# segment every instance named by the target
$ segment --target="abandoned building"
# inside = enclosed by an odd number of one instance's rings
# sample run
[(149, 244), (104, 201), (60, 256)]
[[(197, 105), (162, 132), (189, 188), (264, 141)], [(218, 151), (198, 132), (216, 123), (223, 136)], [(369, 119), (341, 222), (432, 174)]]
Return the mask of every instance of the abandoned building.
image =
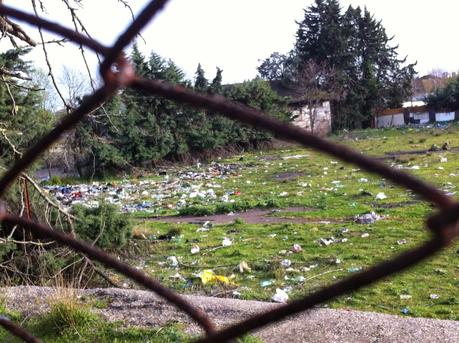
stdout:
[(304, 94), (298, 92), (293, 89), (288, 87), (280, 81), (270, 81), (271, 88), (280, 96), (290, 98), (288, 105), (292, 113), (292, 117), (293, 119), (292, 124), (320, 136), (325, 136), (331, 132), (331, 112), (330, 101), (324, 100), (312, 101), (309, 99), (305, 98)]

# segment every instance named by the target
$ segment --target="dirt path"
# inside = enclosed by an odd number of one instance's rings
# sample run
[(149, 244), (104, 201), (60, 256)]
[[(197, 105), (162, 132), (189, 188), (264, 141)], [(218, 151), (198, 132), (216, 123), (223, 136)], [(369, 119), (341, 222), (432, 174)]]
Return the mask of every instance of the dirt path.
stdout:
[[(288, 213), (297, 212), (307, 212), (314, 211), (314, 209), (302, 207), (291, 207), (279, 210), (273, 210), (253, 209), (243, 212), (237, 212), (233, 214), (220, 214), (205, 216), (170, 216), (146, 218), (144, 219), (148, 221), (176, 223), (184, 223), (201, 224), (208, 221), (214, 224), (226, 224), (234, 222), (234, 220), (239, 219), (243, 220), (246, 224), (265, 224), (288, 223), (340, 223), (340, 221), (326, 219), (306, 218), (292, 216), (288, 216)], [(283, 213), (287, 216), (278, 216)], [(274, 214), (278, 214), (275, 217)]]
[[(416, 343), (426, 342), (459, 343), (459, 321), (454, 321), (403, 317), (376, 313), (345, 310), (315, 309), (314, 310), (294, 316), (280, 323), (259, 330), (256, 335), (266, 343), (285, 343), (314, 342), (318, 343), (367, 342), (387, 343), (391, 342)], [(107, 299), (109, 304), (106, 308), (97, 310), (109, 320), (123, 320), (127, 325), (138, 326), (157, 326), (170, 321), (189, 323), (189, 319), (151, 293), (144, 291), (113, 289), (91, 289), (77, 292), (81, 299)], [(185, 296), (188, 300), (206, 312), (219, 327), (225, 326), (281, 305), (270, 303), (198, 296)], [(51, 288), (27, 287), (13, 287), (2, 289), (8, 307), (28, 314), (42, 312), (47, 309), (46, 299), (62, 292)], [(195, 326), (189, 325), (189, 332), (200, 333)]]

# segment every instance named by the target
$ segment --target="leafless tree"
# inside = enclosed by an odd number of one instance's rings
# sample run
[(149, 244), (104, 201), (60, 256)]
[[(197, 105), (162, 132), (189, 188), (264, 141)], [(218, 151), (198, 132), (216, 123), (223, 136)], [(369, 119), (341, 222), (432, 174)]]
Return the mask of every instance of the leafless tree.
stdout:
[(61, 74), (59, 78), (59, 82), (64, 89), (64, 93), (67, 99), (67, 104), (72, 108), (77, 108), (78, 104), (80, 98), (91, 90), (90, 81), (79, 70), (64, 66), (62, 70)]
[(308, 112), (308, 119), (311, 132), (314, 133), (316, 128), (318, 125), (320, 120), (317, 109), (324, 101), (329, 101), (337, 99), (340, 97), (340, 88), (336, 78), (336, 72), (331, 68), (323, 64), (318, 63), (313, 60), (309, 60), (300, 66), (298, 70), (297, 78), (294, 83), (294, 87), (295, 91), (300, 97), (301, 102), (306, 104)]

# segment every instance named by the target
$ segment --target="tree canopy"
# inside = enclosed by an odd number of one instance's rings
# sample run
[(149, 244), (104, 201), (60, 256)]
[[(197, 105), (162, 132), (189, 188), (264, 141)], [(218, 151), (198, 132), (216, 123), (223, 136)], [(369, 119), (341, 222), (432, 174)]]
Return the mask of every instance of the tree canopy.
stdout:
[[(159, 160), (166, 159), (178, 160), (190, 155), (200, 154), (210, 150), (232, 146), (242, 148), (251, 147), (270, 140), (272, 135), (245, 126), (210, 112), (181, 105), (160, 97), (150, 95), (138, 90), (126, 89), (121, 92), (101, 109), (83, 121), (77, 128), (74, 135), (73, 148), (78, 170), (82, 175), (95, 173), (100, 174), (117, 172), (135, 167), (146, 168), (154, 166)], [(130, 57), (139, 75), (149, 78), (160, 78), (187, 87), (191, 87), (197, 91), (216, 94), (223, 94), (231, 99), (262, 110), (284, 120), (288, 118), (285, 100), (276, 95), (265, 81), (257, 79), (236, 85), (226, 86), (222, 85), (222, 70), (218, 67), (214, 78), (209, 82), (201, 65), (197, 67), (194, 83), (186, 80), (183, 72), (173, 61), (165, 59), (153, 52), (148, 58), (141, 53), (135, 44)]]
[(279, 79), (287, 84), (294, 85), (302, 82), (303, 69), (311, 62), (333, 69), (332, 78), (323, 82), (322, 88), (331, 95), (334, 129), (367, 127), (376, 111), (383, 108), (400, 106), (404, 99), (410, 95), (412, 79), (415, 73), (413, 64), (406, 64), (406, 58), (400, 59), (397, 52), (398, 47), (391, 44), (393, 37), (388, 37), (382, 23), (378, 20), (365, 8), (349, 6), (344, 13), (337, 0), (316, 0), (311, 6), (304, 10), (304, 19), (298, 23), (295, 46), (286, 56), (275, 52), (262, 62), (258, 69), (261, 76), (266, 79)]

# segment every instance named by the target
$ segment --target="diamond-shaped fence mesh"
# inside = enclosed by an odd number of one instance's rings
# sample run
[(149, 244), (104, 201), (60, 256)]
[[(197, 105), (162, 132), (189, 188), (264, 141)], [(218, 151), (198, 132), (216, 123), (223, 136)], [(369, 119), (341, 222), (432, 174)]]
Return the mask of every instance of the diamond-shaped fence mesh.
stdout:
[[(432, 237), (420, 246), (333, 284), (303, 298), (275, 308), (220, 330), (216, 329), (212, 320), (200, 309), (192, 305), (181, 296), (144, 273), (89, 244), (45, 225), (10, 214), (3, 210), (0, 214), (0, 221), (20, 226), (37, 236), (50, 238), (83, 254), (121, 273), (175, 305), (178, 309), (186, 313), (201, 326), (205, 334), (198, 342), (221, 342), (230, 341), (251, 331), (284, 319), (289, 316), (309, 309), (314, 306), (344, 294), (355, 291), (376, 281), (401, 271), (420, 262), (450, 245), (459, 234), (459, 203), (441, 191), (407, 173), (393, 169), (383, 163), (344, 146), (313, 135), (297, 127), (283, 123), (258, 111), (240, 104), (231, 102), (218, 95), (201, 94), (186, 88), (157, 79), (144, 79), (136, 76), (133, 68), (122, 52), (142, 29), (166, 4), (168, 0), (156, 0), (149, 3), (132, 23), (120, 36), (112, 47), (106, 47), (93, 39), (42, 18), (0, 4), (0, 15), (7, 16), (30, 24), (59, 35), (77, 44), (90, 49), (104, 57), (99, 69), (103, 80), (103, 86), (86, 98), (78, 108), (68, 115), (53, 129), (28, 150), (0, 179), (0, 196), (4, 195), (10, 184), (63, 134), (106, 101), (120, 89), (130, 87), (180, 103), (211, 111), (256, 128), (268, 130), (280, 138), (301, 144), (358, 166), (366, 171), (378, 174), (394, 183), (412, 190), (425, 200), (434, 204), (439, 209), (426, 220), (426, 227), (432, 232)], [(5, 317), (0, 317), (0, 323), (6, 330), (28, 342), (40, 342), (34, 337), (25, 330)]]

